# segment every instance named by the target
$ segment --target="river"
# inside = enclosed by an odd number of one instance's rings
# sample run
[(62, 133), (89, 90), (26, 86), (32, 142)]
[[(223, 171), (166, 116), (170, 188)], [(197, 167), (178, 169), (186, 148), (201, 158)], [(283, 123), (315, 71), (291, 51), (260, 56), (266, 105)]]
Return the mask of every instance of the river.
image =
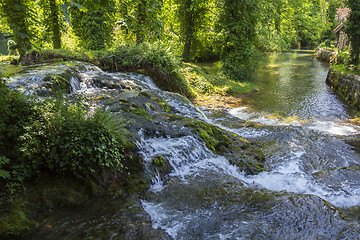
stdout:
[[(345, 211), (350, 216), (356, 215), (360, 201), (360, 154), (343, 139), (360, 132), (358, 127), (346, 123), (345, 119), (349, 118), (349, 111), (346, 107), (325, 83), (328, 69), (328, 65), (315, 60), (312, 52), (294, 51), (270, 56), (268, 65), (257, 73), (256, 82), (261, 91), (244, 99), (244, 106), (236, 109), (215, 110), (201, 109), (207, 117), (207, 121), (245, 137), (256, 143), (266, 155), (266, 171), (254, 176), (247, 176), (225, 163), (222, 157), (214, 156), (191, 139), (150, 139), (145, 141), (143, 154), (145, 158), (156, 153), (166, 153), (178, 170), (171, 174), (179, 180), (174, 184), (163, 186), (159, 182), (141, 203), (151, 217), (154, 228), (162, 229), (175, 239), (356, 239), (360, 239), (359, 223), (344, 216)], [(247, 127), (237, 127), (237, 119), (255, 122)]]
[[(42, 223), (44, 227), (28, 239), (225, 239), (360, 239), (359, 213), (360, 209), (360, 153), (346, 141), (360, 132), (358, 127), (347, 122), (351, 113), (325, 83), (328, 66), (314, 59), (312, 52), (293, 51), (269, 56), (269, 64), (256, 74), (256, 84), (261, 88), (259, 92), (243, 99), (244, 106), (233, 109), (217, 109), (197, 108), (189, 103), (179, 100), (180, 96), (159, 90), (148, 78), (138, 75), (105, 73), (98, 69), (85, 70), (78, 74), (79, 82), (72, 82), (73, 92), (84, 93), (89, 92), (98, 92), (100, 88), (86, 87), (92, 77), (104, 76), (118, 80), (125, 78), (129, 81), (133, 81), (166, 100), (174, 112), (179, 115), (201, 119), (244, 137), (253, 142), (265, 155), (265, 171), (257, 175), (247, 175), (229, 162), (226, 158), (216, 155), (207, 148), (204, 143), (190, 135), (175, 137), (165, 136), (148, 136), (139, 131), (140, 139), (137, 145), (146, 165), (149, 165), (154, 156), (161, 155), (169, 161), (173, 169), (167, 181), (163, 181), (158, 175), (153, 177), (150, 188), (145, 195), (133, 198), (127, 203), (111, 199), (95, 201), (77, 209), (65, 209), (58, 211)], [(19, 84), (14, 77), (11, 85), (19, 89)], [(26, 77), (34, 81), (35, 77)], [(39, 86), (37, 77), (35, 86)], [(29, 86), (28, 82), (20, 86)]]

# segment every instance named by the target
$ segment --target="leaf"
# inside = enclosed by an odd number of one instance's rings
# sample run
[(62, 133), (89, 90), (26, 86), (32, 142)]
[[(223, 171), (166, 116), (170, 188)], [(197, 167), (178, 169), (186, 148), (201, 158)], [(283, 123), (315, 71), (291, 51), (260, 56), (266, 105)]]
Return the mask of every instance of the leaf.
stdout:
[(0, 177), (5, 179), (9, 179), (10, 177), (10, 173), (8, 171), (0, 169)]
[(89, 10), (87, 8), (77, 2), (76, 2), (73, 0), (71, 0), (70, 3), (72, 5), (78, 8), (78, 10), (83, 11), (81, 12), (86, 12)]

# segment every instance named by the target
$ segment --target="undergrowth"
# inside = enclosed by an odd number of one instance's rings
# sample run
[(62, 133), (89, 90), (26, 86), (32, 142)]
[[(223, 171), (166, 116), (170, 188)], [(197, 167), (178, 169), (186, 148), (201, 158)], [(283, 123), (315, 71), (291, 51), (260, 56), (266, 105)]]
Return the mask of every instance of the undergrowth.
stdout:
[(125, 149), (132, 145), (125, 140), (125, 130), (119, 122), (113, 118), (109, 113), (99, 110), (89, 115), (89, 109), (79, 102), (73, 103), (68, 103), (60, 99), (51, 99), (36, 101), (17, 92), (8, 89), (1, 84), (0, 92), (0, 180), (7, 182), (14, 182), (21, 183), (44, 172), (48, 172), (56, 174), (69, 174), (83, 176), (96, 172), (100, 172), (105, 168), (114, 168), (120, 171), (123, 167)]
[(215, 94), (226, 95), (230, 95), (236, 97), (254, 91), (258, 87), (252, 82), (241, 82), (232, 80), (226, 77), (221, 71), (221, 64), (220, 60), (215, 62), (199, 63), (183, 63), (181, 70), (187, 80), (199, 97), (203, 95), (211, 95)]

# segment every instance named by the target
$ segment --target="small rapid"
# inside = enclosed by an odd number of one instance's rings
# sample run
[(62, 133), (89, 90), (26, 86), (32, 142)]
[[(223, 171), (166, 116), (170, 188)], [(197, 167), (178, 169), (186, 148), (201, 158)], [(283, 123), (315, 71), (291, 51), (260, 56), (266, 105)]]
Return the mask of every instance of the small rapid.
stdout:
[[(309, 54), (297, 53), (289, 53), (280, 55), (281, 62), (285, 60), (285, 64), (276, 63), (275, 79), (261, 79), (265, 84), (263, 92), (243, 100), (247, 106), (235, 109), (219, 110), (201, 109), (205, 116), (203, 120), (247, 138), (256, 143), (266, 156), (265, 171), (257, 175), (246, 175), (230, 164), (223, 157), (215, 156), (209, 151), (204, 150), (204, 144), (188, 140), (183, 142), (192, 153), (177, 152), (185, 146), (179, 142), (173, 144), (174, 139), (143, 139), (142, 146), (147, 146), (148, 150), (142, 150), (145, 159), (150, 159), (155, 154), (167, 154), (174, 169), (169, 175), (175, 179), (167, 184), (156, 182), (148, 198), (142, 201), (142, 205), (152, 218), (154, 228), (162, 229), (175, 239), (213, 239), (284, 238), (294, 239), (335, 238), (358, 238), (359, 228), (357, 223), (347, 223), (342, 218), (336, 207), (345, 208), (360, 206), (360, 157), (358, 152), (346, 142), (346, 137), (357, 136), (360, 132), (359, 127), (345, 121), (350, 116), (347, 109), (325, 84), (327, 67), (313, 59)], [(262, 204), (249, 207), (244, 201), (249, 195), (252, 201), (258, 201)], [(251, 122), (246, 126), (237, 127), (236, 121)], [(247, 196), (238, 196), (239, 192), (246, 192)], [(276, 83), (269, 88), (268, 81)], [(335, 206), (328, 208), (328, 202)], [(202, 154), (196, 154), (201, 148)], [(269, 208), (278, 210), (272, 211), (268, 212)], [(268, 68), (265, 75), (269, 75)]]

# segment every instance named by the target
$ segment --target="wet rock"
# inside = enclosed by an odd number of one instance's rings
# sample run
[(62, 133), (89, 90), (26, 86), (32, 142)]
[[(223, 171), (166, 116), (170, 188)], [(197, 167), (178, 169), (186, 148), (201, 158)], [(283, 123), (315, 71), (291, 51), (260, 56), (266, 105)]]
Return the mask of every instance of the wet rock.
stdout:
[(317, 48), (315, 52), (315, 57), (320, 60), (325, 62), (329, 62), (334, 59), (337, 55), (337, 52), (332, 50), (330, 50), (323, 48)]
[(131, 197), (127, 198), (119, 198), (113, 199), (105, 197), (101, 197), (92, 200), (81, 206), (74, 209), (63, 208), (48, 213), (40, 217), (41, 225), (37, 232), (27, 235), (24, 239), (40, 240), (61, 239), (67, 240), (76, 239), (97, 239), (101, 240), (118, 239), (145, 239), (154, 240), (162, 239), (166, 240), (171, 238), (163, 231), (152, 228), (151, 219), (143, 209), (139, 200)]

